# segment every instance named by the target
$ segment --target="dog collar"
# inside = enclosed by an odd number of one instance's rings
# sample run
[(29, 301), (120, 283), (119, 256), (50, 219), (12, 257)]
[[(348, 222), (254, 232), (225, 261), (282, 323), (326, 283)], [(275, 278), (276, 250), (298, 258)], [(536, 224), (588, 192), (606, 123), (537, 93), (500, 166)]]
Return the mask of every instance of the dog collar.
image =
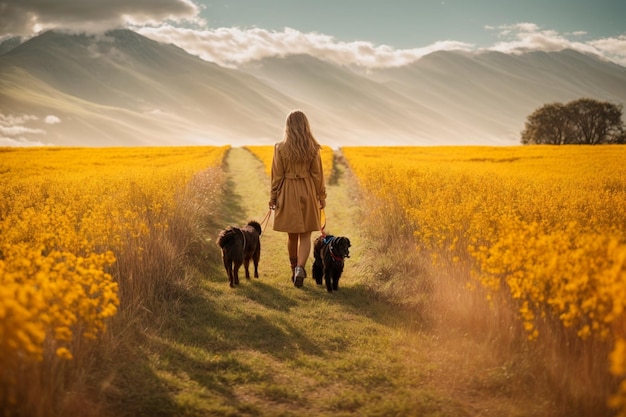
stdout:
[(336, 239), (335, 237), (331, 237), (329, 247), (329, 251), (332, 259), (337, 262), (344, 262), (344, 257), (335, 255), (335, 254), (333, 251), (333, 244)]

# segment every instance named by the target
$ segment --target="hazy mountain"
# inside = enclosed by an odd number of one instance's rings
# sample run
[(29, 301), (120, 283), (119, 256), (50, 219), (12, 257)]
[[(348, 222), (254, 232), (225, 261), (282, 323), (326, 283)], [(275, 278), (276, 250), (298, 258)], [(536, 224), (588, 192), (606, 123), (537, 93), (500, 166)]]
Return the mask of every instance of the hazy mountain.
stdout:
[[(250, 75), (203, 61), (172, 45), (164, 45), (127, 30), (118, 30), (99, 37), (63, 34), (50, 31), (28, 41), (0, 57), (0, 113), (35, 115), (41, 123), (35, 128), (49, 132), (45, 137), (37, 136), (35, 140), (66, 145), (118, 145), (219, 143), (280, 137), (283, 129), (275, 123), (284, 120), (285, 112), (299, 104), (269, 87)], [(60, 118), (60, 123), (47, 126), (40, 125), (48, 114)]]
[(0, 41), (0, 55), (1, 55), (20, 45), (23, 41), (21, 37), (11, 37)]
[(281, 139), (285, 115), (293, 108), (306, 110), (320, 142), (333, 145), (402, 144), (517, 144), (527, 116), (544, 103), (588, 97), (626, 104), (626, 68), (591, 56), (572, 51), (510, 55), (499, 53), (436, 52), (404, 67), (362, 73), (305, 55), (271, 58), (250, 63), (238, 69), (225, 68), (202, 60), (175, 46), (158, 43), (128, 30), (118, 30), (98, 37), (47, 32), (19, 45), (15, 44), (0, 57), (0, 145), (23, 141), (78, 146), (228, 144), (269, 144)]
[(527, 116), (543, 104), (555, 102), (564, 102), (583, 97), (588, 97), (620, 104), (626, 104), (626, 68), (570, 49), (559, 52), (529, 52), (522, 55), (512, 55), (496, 52), (471, 53), (461, 52), (435, 52), (412, 64), (399, 68), (375, 71), (370, 76), (410, 98), (447, 114), (452, 123), (464, 122), (472, 124), (488, 138), (517, 142)]
[[(244, 65), (241, 70), (249, 72), (283, 93), (289, 95), (315, 109), (317, 114), (326, 114), (316, 123), (332, 141), (340, 144), (387, 143), (405, 143), (426, 144), (435, 143), (440, 138), (463, 140), (456, 128), (450, 128), (448, 116), (439, 109), (433, 109), (383, 84), (358, 74), (351, 70), (305, 55), (296, 55), (283, 58), (270, 58)], [(468, 126), (462, 126), (463, 131), (472, 128)]]

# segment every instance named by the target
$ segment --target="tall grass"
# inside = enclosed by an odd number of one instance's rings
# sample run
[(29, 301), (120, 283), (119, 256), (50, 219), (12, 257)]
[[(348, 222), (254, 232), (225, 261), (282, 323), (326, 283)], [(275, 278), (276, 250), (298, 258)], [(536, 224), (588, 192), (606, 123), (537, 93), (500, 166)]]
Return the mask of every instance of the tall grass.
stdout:
[(158, 317), (193, 285), (180, 260), (200, 252), (204, 244), (202, 227), (210, 226), (223, 181), (220, 164), (227, 148), (181, 148), (105, 149), (96, 150), (46, 148), (22, 150), (3, 149), (0, 192), (0, 317), (0, 349), (0, 407), (9, 416), (100, 415), (102, 389), (108, 376), (97, 371), (104, 361), (125, 360), (115, 354), (127, 344), (133, 342), (132, 333), (147, 323), (158, 325)]
[[(223, 180), (223, 173), (219, 167), (207, 169), (194, 175), (190, 182), (176, 192), (174, 199), (176, 203), (170, 212), (156, 214), (147, 211), (141, 222), (148, 225), (147, 232), (139, 237), (127, 236), (123, 244), (124, 250), (118, 255), (113, 275), (119, 279), (120, 287), (121, 312), (127, 311), (133, 316), (140, 310), (150, 311), (170, 305), (179, 297), (187, 292), (194, 284), (185, 273), (183, 260), (186, 255), (202, 253), (204, 247), (207, 243), (205, 239), (208, 230), (213, 230), (217, 212), (217, 200)], [(166, 228), (156, 226), (166, 224)], [(140, 197), (149, 199), (150, 195)]]
[[(393, 255), (389, 263), (396, 271), (379, 271), (379, 277), (408, 276), (403, 260), (419, 260), (418, 266), (428, 277), (417, 284), (410, 278), (399, 281), (379, 279), (375, 286), (405, 303), (421, 302), (431, 311), (434, 325), (472, 335), (501, 365), (500, 370), (512, 378), (506, 385), (521, 393), (530, 386), (552, 393), (557, 408), (564, 412), (611, 415), (610, 407), (621, 408), (617, 381), (621, 374), (619, 343), (624, 334), (619, 331), (623, 313), (624, 242), (623, 225), (624, 218), (623, 149), (616, 147), (592, 148), (401, 148), (349, 148), (343, 150), (369, 196), (371, 209), (370, 230), (376, 231), (375, 239)], [(460, 369), (474, 369), (469, 361)]]

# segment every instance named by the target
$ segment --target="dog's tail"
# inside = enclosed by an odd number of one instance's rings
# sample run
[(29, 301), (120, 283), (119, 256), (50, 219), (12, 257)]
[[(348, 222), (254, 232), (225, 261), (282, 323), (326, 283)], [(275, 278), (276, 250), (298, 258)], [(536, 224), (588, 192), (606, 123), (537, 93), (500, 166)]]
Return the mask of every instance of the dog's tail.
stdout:
[(239, 233), (234, 227), (229, 227), (219, 233), (217, 243), (221, 248), (228, 246), (232, 242), (238, 239)]
[(247, 225), (252, 227), (257, 233), (259, 235), (263, 234), (262, 233), (261, 225), (259, 222), (252, 220), (250, 221), (249, 221)]

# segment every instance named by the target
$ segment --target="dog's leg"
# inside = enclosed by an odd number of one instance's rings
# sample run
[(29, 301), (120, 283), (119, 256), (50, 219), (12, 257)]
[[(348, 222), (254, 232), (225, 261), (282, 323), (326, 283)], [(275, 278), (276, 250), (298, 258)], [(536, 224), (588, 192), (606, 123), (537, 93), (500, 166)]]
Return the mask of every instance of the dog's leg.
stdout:
[(254, 276), (255, 278), (259, 278), (258, 267), (260, 259), (260, 244), (256, 249), (253, 255), (254, 272)]
[(234, 287), (233, 277), (232, 266), (232, 262), (225, 256), (223, 256), (223, 262), (229, 281), (229, 283), (230, 287)]
[(331, 262), (328, 262), (328, 266), (327, 264), (324, 271), (324, 279), (326, 287), (328, 292), (332, 292), (332, 284), (331, 280), (333, 276), (334, 272), (333, 271), (333, 267)]
[(250, 258), (248, 258), (246, 257), (244, 261), (245, 276), (249, 281), (250, 277), (249, 270)]
[(315, 280), (317, 285), (322, 285), (323, 283), (323, 269), (320, 258), (316, 258), (312, 266), (312, 275)]
[(242, 263), (238, 261), (237, 260), (234, 264), (233, 270), (234, 272), (234, 285), (239, 285), (239, 279), (238, 274), (240, 266), (241, 268)]
[(338, 289), (338, 283), (343, 271), (343, 265), (336, 265), (336, 266), (333, 272), (333, 290), (337, 291)]

